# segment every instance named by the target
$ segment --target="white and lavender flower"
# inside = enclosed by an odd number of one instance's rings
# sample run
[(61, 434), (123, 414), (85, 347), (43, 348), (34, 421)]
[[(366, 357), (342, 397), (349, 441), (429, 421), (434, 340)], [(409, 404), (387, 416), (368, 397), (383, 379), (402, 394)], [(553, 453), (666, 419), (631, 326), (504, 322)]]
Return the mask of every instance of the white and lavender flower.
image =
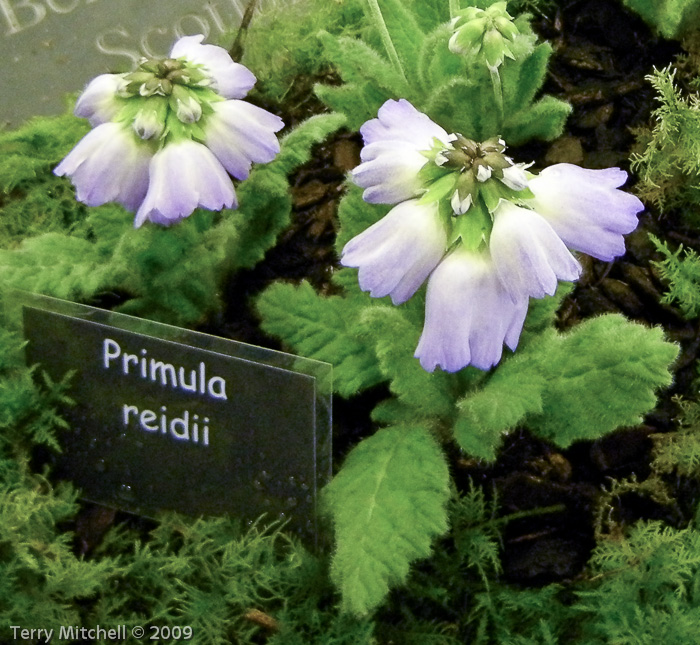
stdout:
[(218, 94), (227, 99), (240, 99), (245, 97), (255, 84), (256, 80), (255, 75), (243, 65), (232, 60), (228, 52), (222, 47), (202, 43), (205, 36), (201, 35), (184, 36), (175, 43), (170, 52), (170, 58), (175, 59), (182, 58), (197, 65), (201, 66), (206, 75), (206, 80), (199, 81), (203, 85), (210, 85)]
[(201, 207), (211, 210), (235, 207), (237, 203), (234, 188), (225, 170), (212, 152), (204, 145), (186, 138), (163, 147), (154, 155), (150, 165), (150, 176), (147, 193), (136, 214), (134, 226), (139, 227), (147, 220), (163, 225), (170, 225), (190, 215), (196, 208)]
[(528, 297), (521, 297), (514, 300), (504, 287), (496, 272), (491, 259), (487, 251), (472, 252), (460, 246), (447, 255), (430, 276), (427, 289), (424, 328), (415, 353), (424, 369), (431, 372), (438, 366), (445, 371), (452, 372), (457, 371), (469, 364), (483, 370), (489, 369), (500, 361), (504, 343), (513, 351), (517, 346), (528, 307)]
[(279, 142), (275, 134), (285, 126), (282, 119), (258, 107), (244, 101), (234, 99), (212, 104), (213, 113), (208, 116), (204, 142), (231, 175), (240, 180), (246, 179), (249, 175), (252, 163), (266, 163), (273, 160), (280, 150)]
[(529, 187), (535, 198), (527, 204), (545, 218), (568, 247), (604, 261), (610, 261), (626, 252), (623, 235), (633, 232), (638, 225), (638, 214), (644, 207), (641, 201), (633, 195), (617, 189), (627, 181), (627, 173), (619, 168), (610, 168), (598, 170), (587, 169), (565, 163), (551, 166), (543, 170), (529, 181)]
[(358, 267), (360, 287), (374, 297), (390, 295), (395, 305), (409, 299), (427, 278), (425, 325), (415, 354), (426, 370), (456, 371), (468, 365), (487, 370), (500, 360), (504, 344), (514, 351), (522, 329), (530, 297), (540, 298), (554, 293), (559, 281), (574, 281), (580, 276), (581, 266), (569, 249), (609, 261), (625, 252), (623, 235), (635, 229), (642, 204), (637, 198), (618, 189), (628, 177), (621, 169), (589, 170), (566, 164), (555, 165), (536, 175), (525, 171), (531, 164), (516, 163), (505, 155), (506, 143), (496, 137), (479, 143), (457, 133), (449, 134), (406, 101), (386, 101), (377, 117), (360, 128), (364, 141), (360, 164), (351, 175), (363, 191), (367, 202), (398, 204), (385, 217), (346, 244), (340, 261), (345, 266)]
[(345, 266), (360, 268), (358, 276), (360, 287), (374, 297), (391, 296), (393, 304), (400, 304), (411, 298), (444, 256), (447, 240), (445, 227), (437, 216), (437, 206), (433, 204), (423, 205), (412, 199), (398, 204), (384, 217), (349, 242), (343, 249), (341, 261)]
[(526, 297), (542, 298), (546, 295), (553, 295), (560, 280), (567, 281), (575, 281), (580, 276), (581, 266), (546, 220), (532, 210), (518, 206), (508, 200), (500, 200), (493, 214), (494, 220), (490, 238), (489, 247), (496, 273), (507, 292), (515, 299)]
[(88, 133), (57, 166), (53, 172), (58, 176), (70, 175), (76, 188), (76, 196), (78, 200), (90, 206), (98, 206), (110, 202), (117, 202), (130, 210), (136, 210), (147, 193), (149, 168), (153, 153), (151, 146), (134, 135), (130, 127), (117, 123), (110, 122), (99, 125)]
[(120, 92), (125, 88), (124, 74), (101, 74), (90, 81), (78, 99), (74, 111), (76, 116), (87, 118), (93, 127), (111, 121), (119, 112), (123, 104), (120, 98)]
[(413, 107), (406, 99), (386, 101), (378, 112), (378, 117), (367, 122), (359, 129), (365, 144), (361, 151), (362, 163), (352, 171), (353, 182), (365, 189), (363, 196), (367, 202), (395, 204), (419, 195), (423, 187), (418, 173), (429, 160), (423, 152), (432, 148), (436, 139), (448, 147), (449, 143), (447, 132)]
[(255, 83), (255, 76), (244, 66), (234, 62), (223, 48), (202, 43), (203, 35), (181, 37), (173, 47), (168, 58), (143, 60), (136, 71), (127, 74), (101, 75), (92, 81), (78, 100), (75, 113), (88, 119), (95, 127), (54, 170), (56, 174), (70, 176), (76, 188), (76, 197), (90, 206), (116, 201), (137, 213), (134, 224), (138, 227), (147, 221), (168, 225), (187, 217), (198, 207), (216, 210), (238, 206), (230, 175), (240, 180), (248, 178), (252, 164), (272, 161), (280, 149), (276, 134), (284, 125), (280, 118), (242, 100)]

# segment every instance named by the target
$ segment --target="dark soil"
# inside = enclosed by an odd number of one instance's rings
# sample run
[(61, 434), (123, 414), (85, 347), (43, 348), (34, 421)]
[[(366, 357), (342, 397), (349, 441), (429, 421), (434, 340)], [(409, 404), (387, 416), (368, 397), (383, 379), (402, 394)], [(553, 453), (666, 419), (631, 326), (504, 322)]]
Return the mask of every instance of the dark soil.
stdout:
[[(628, 238), (626, 255), (608, 264), (583, 257), (585, 273), (559, 312), (559, 324), (563, 330), (599, 313), (616, 312), (649, 325), (663, 325), (670, 338), (682, 345), (676, 382), (641, 426), (623, 429), (600, 441), (579, 443), (563, 453), (523, 431), (510, 434), (495, 465), (472, 462), (455, 453), (451, 468), (458, 484), (466, 489), (472, 479), (498, 498), (503, 515), (541, 507), (559, 506), (557, 510), (507, 524), (502, 557), (505, 579), (527, 585), (574, 579), (581, 572), (594, 545), (594, 514), (603, 489), (614, 479), (636, 476), (640, 481), (648, 477), (653, 434), (670, 430), (677, 410), (670, 396), (687, 391), (695, 375), (694, 368), (700, 337), (697, 321), (689, 323), (672, 306), (658, 304), (665, 289), (649, 264), (656, 254), (646, 235), (650, 232), (673, 238), (674, 231), (669, 220), (660, 222), (656, 213), (647, 210), (637, 231)], [(648, 124), (654, 105), (654, 92), (644, 77), (654, 69), (667, 66), (680, 51), (678, 44), (657, 39), (641, 20), (611, 0), (570, 0), (548, 16), (536, 16), (533, 25), (542, 37), (551, 40), (556, 50), (544, 91), (568, 101), (575, 107), (563, 136), (553, 143), (535, 143), (509, 152), (520, 161), (534, 160), (536, 169), (564, 161), (592, 168), (619, 166), (629, 170), (629, 155), (635, 139), (631, 129)], [(292, 225), (257, 267), (237, 275), (226, 287), (227, 312), (209, 332), (280, 350), (279, 341), (263, 334), (251, 300), (275, 280), (309, 280), (320, 292), (331, 292), (330, 273), (337, 260), (333, 247), (336, 229), (336, 208), (347, 172), (359, 162), (360, 136), (345, 132), (315, 150), (313, 161), (297, 172), (293, 180), (294, 212)], [(382, 386), (348, 400), (334, 399), (334, 440), (336, 464), (359, 439), (374, 432), (368, 413), (389, 391)], [(669, 509), (634, 493), (616, 500), (612, 513), (618, 522), (627, 523), (642, 518), (659, 518), (677, 526), (686, 523), (699, 491), (685, 481), (674, 482), (679, 505)], [(77, 528), (87, 551), (112, 518), (88, 508)], [(322, 109), (314, 100), (305, 100), (303, 109), (288, 113), (278, 110), (289, 124)]]

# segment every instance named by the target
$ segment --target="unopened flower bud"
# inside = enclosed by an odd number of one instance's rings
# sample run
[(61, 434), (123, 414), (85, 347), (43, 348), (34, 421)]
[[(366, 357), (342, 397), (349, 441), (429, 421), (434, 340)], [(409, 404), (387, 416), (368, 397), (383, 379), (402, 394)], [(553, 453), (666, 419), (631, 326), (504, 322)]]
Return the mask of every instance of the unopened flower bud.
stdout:
[(455, 30), (449, 42), (449, 49), (454, 53), (472, 56), (483, 56), (488, 68), (495, 69), (501, 65), (505, 57), (514, 57), (509, 45), (520, 33), (506, 9), (506, 2), (496, 2), (485, 10), (471, 7), (461, 12), (451, 24)]
[(195, 123), (201, 118), (202, 112), (202, 108), (199, 102), (190, 92), (180, 85), (172, 85), (172, 93), (170, 101), (172, 109), (174, 110), (178, 119), (184, 123)]
[(144, 105), (137, 112), (132, 123), (132, 127), (135, 133), (143, 140), (156, 139), (160, 137), (164, 132), (167, 113), (167, 101), (163, 98), (156, 96), (146, 100)]

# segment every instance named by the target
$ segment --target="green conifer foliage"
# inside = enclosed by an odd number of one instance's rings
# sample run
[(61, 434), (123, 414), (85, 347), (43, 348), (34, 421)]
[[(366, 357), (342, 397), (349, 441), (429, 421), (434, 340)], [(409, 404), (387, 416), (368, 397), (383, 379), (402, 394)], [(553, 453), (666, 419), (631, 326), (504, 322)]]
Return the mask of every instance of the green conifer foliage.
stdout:
[(676, 208), (683, 208), (683, 216), (696, 225), (700, 220), (700, 98), (694, 93), (684, 97), (674, 83), (675, 71), (669, 68), (658, 70), (646, 77), (655, 89), (660, 104), (653, 114), (655, 123), (652, 131), (643, 128), (637, 133), (639, 152), (632, 157), (632, 167), (638, 173), (640, 180), (636, 190), (642, 201), (656, 205), (664, 214)]

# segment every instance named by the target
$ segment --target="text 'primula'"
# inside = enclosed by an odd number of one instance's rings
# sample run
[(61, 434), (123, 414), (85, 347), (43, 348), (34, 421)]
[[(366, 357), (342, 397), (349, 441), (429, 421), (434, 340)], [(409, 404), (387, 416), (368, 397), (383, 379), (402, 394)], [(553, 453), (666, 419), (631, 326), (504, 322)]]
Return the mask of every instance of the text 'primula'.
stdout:
[(535, 175), (505, 154), (505, 143), (497, 138), (478, 143), (458, 134), (449, 134), (405, 100), (389, 100), (379, 109), (378, 118), (366, 122), (361, 129), (364, 142), (360, 165), (352, 172), (353, 181), (364, 189), (365, 202), (397, 205), (384, 217), (349, 242), (343, 250), (341, 263), (359, 269), (359, 286), (375, 298), (389, 295), (395, 305), (407, 301), (428, 280), (424, 328), (415, 353), (424, 369), (432, 371), (438, 366), (451, 373), (469, 365), (485, 370), (500, 362), (504, 342), (513, 351), (518, 344), (530, 299), (554, 294), (559, 280), (576, 281), (583, 269), (570, 250), (582, 252), (607, 262), (625, 253), (623, 235), (635, 230), (643, 205), (637, 198), (618, 189), (627, 180), (627, 173), (617, 167), (594, 171), (567, 164), (556, 164)]
[(69, 175), (76, 188), (77, 199), (91, 207), (117, 201), (128, 209), (136, 211), (135, 226), (140, 227), (147, 219), (167, 226), (188, 216), (198, 207), (214, 210), (237, 207), (236, 195), (229, 174), (240, 180), (248, 178), (252, 163), (270, 162), (280, 150), (276, 134), (284, 125), (280, 118), (243, 100), (257, 79), (245, 66), (234, 62), (224, 48), (202, 43), (203, 35), (181, 37), (173, 46), (167, 59), (143, 59), (136, 71), (124, 74), (102, 74), (90, 82), (76, 104), (75, 115), (87, 118), (94, 127), (54, 170), (57, 175)]

